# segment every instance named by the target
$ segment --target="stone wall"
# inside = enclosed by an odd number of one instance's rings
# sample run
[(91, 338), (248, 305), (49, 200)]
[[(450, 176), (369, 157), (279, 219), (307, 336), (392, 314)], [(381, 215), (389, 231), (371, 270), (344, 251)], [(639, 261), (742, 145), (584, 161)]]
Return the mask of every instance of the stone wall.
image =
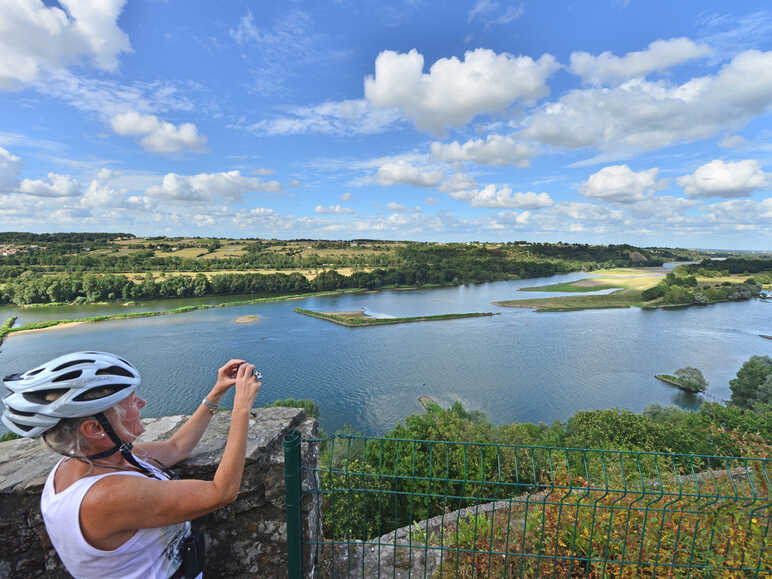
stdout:
[[(291, 429), (300, 430), (304, 437), (316, 436), (317, 421), (306, 418), (304, 410), (295, 408), (253, 409), (248, 438), (246, 465), (240, 492), (235, 502), (194, 522), (194, 526), (204, 531), (207, 541), (207, 567), (204, 574), (210, 577), (287, 577), (283, 437)], [(39, 500), (45, 478), (60, 456), (41, 446), (39, 440), (21, 439), (0, 444), (0, 577), (53, 578), (68, 577), (45, 533), (39, 509)], [(183, 478), (211, 479), (222, 456), (230, 419), (228, 412), (221, 412), (213, 418), (207, 431), (191, 457), (175, 468)], [(141, 441), (166, 440), (185, 420), (187, 416), (172, 416), (145, 420), (146, 431)], [(305, 537), (313, 541), (318, 530), (314, 515), (319, 512), (319, 505), (312, 504), (319, 494), (304, 495), (303, 516)], [(304, 466), (317, 466), (316, 445), (302, 445)], [(303, 483), (304, 489), (317, 487), (313, 471), (308, 468)], [(310, 552), (304, 567), (312, 575), (316, 567)]]

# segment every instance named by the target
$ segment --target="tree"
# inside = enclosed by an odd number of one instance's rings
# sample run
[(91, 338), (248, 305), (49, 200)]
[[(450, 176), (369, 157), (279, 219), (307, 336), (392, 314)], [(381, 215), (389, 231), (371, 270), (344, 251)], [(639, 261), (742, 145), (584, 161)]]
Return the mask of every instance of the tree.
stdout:
[(708, 383), (699, 369), (692, 367), (686, 367), (680, 369), (675, 372), (675, 375), (678, 381), (683, 388), (693, 392), (702, 392), (706, 390)]
[(757, 402), (772, 403), (772, 385), (766, 383), (772, 379), (772, 357), (766, 356), (753, 356), (745, 362), (738, 372), (736, 378), (730, 380), (730, 388), (732, 392), (731, 403), (743, 408), (750, 408)]

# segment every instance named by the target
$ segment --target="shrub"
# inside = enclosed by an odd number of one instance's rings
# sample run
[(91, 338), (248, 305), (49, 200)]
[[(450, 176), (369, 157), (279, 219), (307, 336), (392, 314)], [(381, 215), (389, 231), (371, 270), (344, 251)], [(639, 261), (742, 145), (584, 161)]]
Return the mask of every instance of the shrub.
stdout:
[(680, 385), (684, 388), (692, 392), (702, 392), (706, 390), (708, 383), (699, 369), (692, 367), (686, 367), (680, 369), (675, 372), (675, 376)]
[(320, 410), (318, 405), (311, 399), (300, 399), (289, 398), (281, 400), (277, 400), (265, 406), (265, 408), (278, 407), (282, 407), (301, 408), (305, 409), (307, 418), (314, 418), (318, 419), (320, 415)]

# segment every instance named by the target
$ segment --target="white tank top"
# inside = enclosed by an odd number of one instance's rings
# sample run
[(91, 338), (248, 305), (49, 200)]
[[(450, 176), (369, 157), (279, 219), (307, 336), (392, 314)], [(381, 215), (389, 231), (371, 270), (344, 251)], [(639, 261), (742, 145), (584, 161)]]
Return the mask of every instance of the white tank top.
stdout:
[[(68, 572), (76, 578), (167, 579), (177, 570), (181, 563), (178, 545), (191, 530), (188, 522), (157, 528), (139, 529), (130, 539), (114, 550), (106, 551), (95, 548), (86, 541), (80, 528), (79, 515), (82, 500), (93, 484), (105, 477), (115, 475), (146, 476), (136, 471), (120, 471), (84, 477), (57, 494), (54, 490), (54, 477), (59, 465), (66, 459), (61, 459), (48, 476), (41, 497), (41, 509), (46, 529), (52, 543)], [(168, 476), (152, 465), (137, 459), (149, 471), (162, 480), (168, 480)]]

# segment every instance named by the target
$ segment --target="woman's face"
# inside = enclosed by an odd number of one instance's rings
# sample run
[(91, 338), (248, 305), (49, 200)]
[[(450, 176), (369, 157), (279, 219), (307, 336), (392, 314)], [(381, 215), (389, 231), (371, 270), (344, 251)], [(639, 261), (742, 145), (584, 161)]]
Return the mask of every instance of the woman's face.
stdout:
[(146, 401), (134, 393), (119, 403), (124, 411), (124, 416), (122, 421), (122, 425), (125, 431), (130, 434), (135, 438), (144, 432), (144, 428), (140, 420), (140, 410), (146, 405)]

